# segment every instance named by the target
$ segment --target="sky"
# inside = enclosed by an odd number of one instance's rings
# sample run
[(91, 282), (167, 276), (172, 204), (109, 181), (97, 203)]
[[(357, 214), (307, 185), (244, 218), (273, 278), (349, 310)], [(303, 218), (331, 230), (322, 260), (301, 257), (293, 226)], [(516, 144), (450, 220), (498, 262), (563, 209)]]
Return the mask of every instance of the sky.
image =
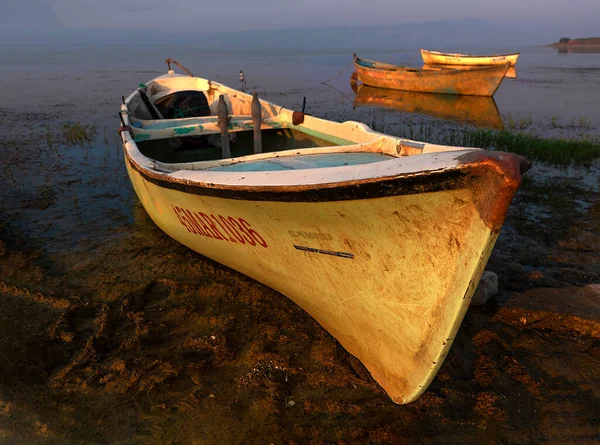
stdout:
[[(3, 4), (0, 14), (0, 45), (137, 45), (186, 44), (203, 45), (212, 50), (221, 50), (226, 47), (244, 51), (257, 48), (308, 50), (320, 49), (377, 48), (384, 50), (433, 46), (442, 50), (471, 50), (478, 45), (512, 50), (519, 45), (541, 45), (557, 41), (562, 37), (600, 37), (600, 0), (308, 0), (2, 0)], [(209, 38), (201, 39), (208, 32)]]
[(567, 33), (575, 35), (579, 29), (589, 32), (597, 30), (596, 35), (600, 35), (600, 0), (418, 0), (412, 1), (388, 0), (180, 0), (4, 0), (22, 9), (28, 9), (30, 15), (36, 8), (38, 14), (45, 12), (65, 28), (151, 28), (174, 32), (181, 31), (241, 31), (245, 30), (357, 25), (386, 25), (398, 23), (461, 19), (465, 18), (484, 19), (503, 24), (517, 24), (556, 27), (557, 35)]

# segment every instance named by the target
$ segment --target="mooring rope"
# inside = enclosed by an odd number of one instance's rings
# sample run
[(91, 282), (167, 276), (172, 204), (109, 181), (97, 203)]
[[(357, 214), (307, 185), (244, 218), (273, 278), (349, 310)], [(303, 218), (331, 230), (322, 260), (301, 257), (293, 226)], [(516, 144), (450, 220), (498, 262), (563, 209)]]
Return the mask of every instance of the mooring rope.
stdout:
[(335, 87), (329, 84), (327, 84), (328, 87), (332, 89), (338, 93), (348, 101), (353, 107), (354, 109), (354, 101), (347, 96), (341, 91)]
[(339, 73), (327, 80), (323, 82), (320, 83), (322, 84), (327, 84), (327, 83), (341, 75), (347, 68), (353, 64), (353, 62), (351, 62), (343, 68)]

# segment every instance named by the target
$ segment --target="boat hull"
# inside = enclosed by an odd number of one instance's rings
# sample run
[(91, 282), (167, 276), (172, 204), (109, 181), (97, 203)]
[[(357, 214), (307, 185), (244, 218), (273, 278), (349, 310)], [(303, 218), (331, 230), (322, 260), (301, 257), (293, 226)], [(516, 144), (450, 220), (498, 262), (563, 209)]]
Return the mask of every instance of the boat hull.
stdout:
[(502, 65), (508, 63), (512, 66), (516, 65), (518, 59), (520, 54), (518, 53), (495, 55), (470, 55), (446, 53), (423, 50), (422, 48), (421, 52), (422, 58), (424, 63), (430, 65), (464, 65), (479, 66)]
[(373, 68), (362, 65), (355, 60), (354, 65), (359, 80), (363, 83), (370, 86), (416, 92), (446, 94), (484, 96), (493, 96), (503, 79), (509, 67), (508, 64), (499, 66), (483, 67), (471, 69), (440, 70), (407, 69), (400, 67), (395, 69), (383, 68)]
[(449, 350), (494, 244), (512, 198), (520, 183), (520, 157), (513, 155), (492, 156), (481, 152), (464, 155), (464, 168), (362, 183), (300, 191), (287, 187), (274, 194), (259, 190), (216, 189), (208, 185), (177, 182), (139, 166), (126, 151), (126, 164), (132, 184), (142, 204), (155, 223), (171, 237), (193, 250), (246, 275), (286, 295), (310, 314), (352, 354), (359, 358), (375, 379), (396, 403), (406, 403), (415, 400), (431, 382)]

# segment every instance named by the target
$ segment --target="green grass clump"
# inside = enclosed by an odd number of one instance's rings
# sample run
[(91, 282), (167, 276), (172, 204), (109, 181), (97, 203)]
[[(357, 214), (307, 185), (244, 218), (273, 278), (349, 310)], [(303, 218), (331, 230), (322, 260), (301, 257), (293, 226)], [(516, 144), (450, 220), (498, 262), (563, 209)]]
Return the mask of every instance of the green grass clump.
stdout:
[(539, 161), (555, 165), (567, 166), (572, 164), (585, 166), (591, 164), (600, 157), (600, 141), (588, 139), (581, 140), (550, 138), (544, 138), (526, 134), (507, 131), (475, 130), (467, 130), (464, 134), (464, 145), (483, 148), (517, 153), (533, 161)]
[[(377, 125), (379, 131), (395, 135), (404, 138), (443, 145), (479, 148), (517, 153), (532, 161), (542, 162), (551, 165), (564, 167), (572, 165), (577, 166), (590, 166), (600, 158), (600, 137), (592, 136), (586, 136), (580, 139), (547, 138), (511, 130), (498, 130), (466, 128), (460, 130), (446, 129), (439, 125), (415, 125), (410, 124), (388, 128), (379, 128), (387, 126)], [(530, 119), (526, 119), (523, 124), (516, 126), (528, 125)]]
[(89, 144), (93, 142), (97, 134), (97, 129), (95, 125), (84, 125), (76, 123), (64, 123), (61, 129), (61, 135), (65, 145), (69, 146)]

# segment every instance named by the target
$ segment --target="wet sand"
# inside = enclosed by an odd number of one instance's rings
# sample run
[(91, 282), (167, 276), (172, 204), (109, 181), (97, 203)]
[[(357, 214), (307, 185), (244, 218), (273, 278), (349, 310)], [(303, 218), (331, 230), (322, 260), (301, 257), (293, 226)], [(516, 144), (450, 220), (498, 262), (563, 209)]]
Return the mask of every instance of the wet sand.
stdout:
[(116, 103), (108, 101), (82, 115), (99, 126), (94, 146), (67, 146), (49, 130), (27, 128), (21, 123), (34, 120), (55, 127), (73, 115), (67, 107), (51, 114), (48, 105), (37, 110), (4, 112), (0, 141), (0, 321), (0, 444), (233, 444), (598, 443), (600, 436), (600, 197), (597, 168), (561, 170), (534, 165), (517, 195), (487, 269), (500, 275), (500, 293), (485, 306), (470, 308), (449, 354), (434, 382), (420, 399), (409, 405), (394, 405), (361, 364), (299, 307), (273, 290), (197, 254), (169, 238), (151, 222), (130, 188), (114, 131)]

